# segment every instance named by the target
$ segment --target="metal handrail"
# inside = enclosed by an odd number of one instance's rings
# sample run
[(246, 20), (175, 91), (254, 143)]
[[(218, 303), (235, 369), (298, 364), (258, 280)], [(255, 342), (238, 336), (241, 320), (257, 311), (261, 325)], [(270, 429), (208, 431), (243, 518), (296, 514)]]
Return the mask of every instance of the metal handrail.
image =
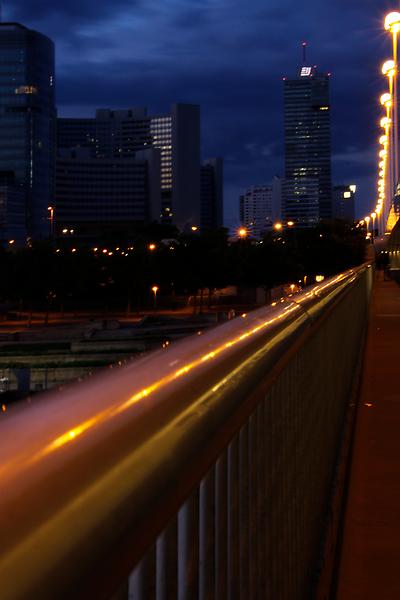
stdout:
[(60, 392), (49, 392), (27, 409), (16, 411), (0, 423), (1, 456), (0, 471), (0, 587), (2, 600), (25, 598), (107, 598), (135, 565), (237, 432), (254, 407), (254, 389), (259, 385), (270, 386), (285, 358), (335, 302), (345, 294), (370, 265), (366, 264), (331, 278), (312, 288), (158, 351), (130, 364), (104, 372)]

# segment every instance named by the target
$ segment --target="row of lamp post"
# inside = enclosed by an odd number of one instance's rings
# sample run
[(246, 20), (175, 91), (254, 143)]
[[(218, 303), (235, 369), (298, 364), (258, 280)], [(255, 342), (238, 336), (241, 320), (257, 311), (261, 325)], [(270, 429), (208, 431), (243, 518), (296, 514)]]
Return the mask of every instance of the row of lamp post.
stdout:
[(392, 59), (385, 61), (382, 67), (382, 73), (388, 80), (388, 89), (380, 98), (380, 104), (386, 111), (379, 124), (383, 130), (379, 138), (380, 149), (379, 147), (377, 197), (376, 206), (372, 213), (364, 218), (369, 236), (369, 222), (372, 226), (371, 234), (373, 243), (377, 224), (378, 235), (384, 235), (386, 224), (398, 183), (399, 171), (398, 126), (398, 37), (400, 30), (400, 12), (393, 11), (386, 15), (384, 25), (385, 30), (390, 33), (392, 42)]

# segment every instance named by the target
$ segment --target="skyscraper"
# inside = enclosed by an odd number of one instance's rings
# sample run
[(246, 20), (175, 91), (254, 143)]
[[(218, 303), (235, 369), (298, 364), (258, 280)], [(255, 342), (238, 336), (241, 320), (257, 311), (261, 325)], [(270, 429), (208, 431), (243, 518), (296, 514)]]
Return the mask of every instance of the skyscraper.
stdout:
[(223, 227), (223, 159), (219, 157), (203, 160), (200, 173), (201, 209), (201, 215), (200, 226), (202, 231), (217, 229)]
[(295, 78), (284, 80), (284, 120), (285, 142), (285, 181), (283, 187), (283, 219), (294, 221), (298, 226), (312, 226), (322, 219), (332, 217), (331, 174), (331, 144), (330, 121), (329, 75), (319, 73), (316, 67), (303, 66)]
[(200, 111), (198, 105), (174, 104), (169, 114), (149, 116), (146, 108), (139, 107), (122, 110), (98, 109), (94, 119), (57, 119), (57, 145), (59, 149), (63, 148), (84, 147), (89, 148), (93, 157), (103, 158), (130, 157), (140, 150), (154, 148), (160, 152), (161, 203), (153, 218), (165, 222), (171, 222), (183, 229), (188, 225), (200, 225)]
[(50, 39), (17, 23), (0, 23), (0, 177), (5, 173), (13, 173), (13, 186), (25, 194), (26, 218), (28, 234), (35, 238), (48, 237), (48, 206), (53, 204), (55, 121), (56, 114), (54, 92), (55, 80), (54, 69), (54, 44)]
[(56, 207), (57, 215), (55, 232), (58, 236), (73, 229), (75, 237), (89, 240), (99, 238), (110, 232), (120, 233), (123, 239), (135, 224), (152, 221), (152, 214), (160, 210), (160, 160), (159, 151), (153, 148), (136, 152), (128, 157), (92, 158), (89, 148), (77, 148), (73, 150), (60, 150), (56, 163)]

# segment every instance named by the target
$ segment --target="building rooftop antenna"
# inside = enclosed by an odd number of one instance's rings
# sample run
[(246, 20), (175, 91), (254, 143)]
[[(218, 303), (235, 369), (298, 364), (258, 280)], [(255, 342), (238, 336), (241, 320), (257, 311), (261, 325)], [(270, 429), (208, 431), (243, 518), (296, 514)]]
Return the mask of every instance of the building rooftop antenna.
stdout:
[(303, 61), (303, 66), (307, 65), (306, 64), (307, 54), (307, 42), (305, 41), (302, 42)]

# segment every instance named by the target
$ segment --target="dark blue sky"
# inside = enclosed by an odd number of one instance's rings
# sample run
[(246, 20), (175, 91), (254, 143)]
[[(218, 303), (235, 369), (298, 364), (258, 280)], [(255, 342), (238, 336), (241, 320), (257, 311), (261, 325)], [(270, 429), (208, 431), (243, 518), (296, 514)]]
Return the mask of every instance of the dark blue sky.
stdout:
[(385, 11), (398, 9), (398, 3), (384, 0), (304, 0), (300, 3), (288, 0), (14, 0), (3, 8), (3, 19), (18, 21), (50, 36), (56, 44), (57, 60), (57, 93), (60, 116), (91, 115), (96, 107), (121, 108), (146, 104), (152, 112), (166, 112), (173, 102), (198, 102), (202, 108), (202, 152), (204, 157), (220, 155), (225, 157), (225, 173), (226, 223), (233, 226), (238, 220), (238, 194), (249, 185), (267, 182), (276, 174), (283, 174), (283, 130), (282, 75), (292, 75), (301, 61), (301, 41), (309, 42), (309, 62), (331, 73), (334, 182), (359, 184), (358, 211), (360, 216), (373, 207), (373, 198), (379, 115), (377, 98), (385, 89), (385, 83), (379, 73), (382, 60), (390, 56), (390, 44), (383, 30), (382, 23)]

